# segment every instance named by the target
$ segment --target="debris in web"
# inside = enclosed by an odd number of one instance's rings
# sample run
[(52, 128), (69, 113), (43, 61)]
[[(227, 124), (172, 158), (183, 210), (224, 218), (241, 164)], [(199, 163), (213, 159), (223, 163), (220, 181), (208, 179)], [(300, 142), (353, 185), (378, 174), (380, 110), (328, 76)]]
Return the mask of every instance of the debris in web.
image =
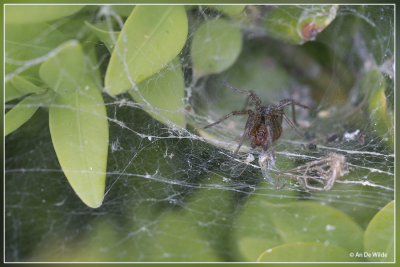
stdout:
[(280, 189), (284, 187), (285, 183), (279, 186), (279, 179), (286, 177), (291, 178), (296, 180), (303, 188), (316, 191), (328, 191), (332, 188), (336, 181), (338, 179), (348, 173), (348, 167), (347, 169), (346, 159), (344, 155), (331, 152), (326, 156), (319, 159), (308, 162), (295, 168), (280, 172), (278, 172), (275, 181), (275, 188)]
[(272, 151), (270, 150), (265, 151), (263, 150), (259, 157), (259, 165), (261, 169), (264, 179), (266, 179), (269, 183), (274, 184), (276, 189), (280, 189), (284, 187), (286, 185), (278, 186), (277, 182), (279, 181), (273, 179), (271, 175), (269, 170), (275, 168), (275, 157)]

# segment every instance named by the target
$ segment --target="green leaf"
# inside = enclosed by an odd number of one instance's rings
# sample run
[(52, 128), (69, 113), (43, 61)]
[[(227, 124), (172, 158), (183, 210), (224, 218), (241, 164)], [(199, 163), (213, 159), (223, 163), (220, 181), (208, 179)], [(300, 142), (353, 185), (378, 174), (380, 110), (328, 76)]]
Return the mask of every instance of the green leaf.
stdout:
[(63, 43), (57, 50), (56, 56), (51, 57), (41, 65), (39, 72), (41, 78), (56, 92), (62, 94), (76, 92), (84, 76), (84, 65), (82, 49), (78, 42), (74, 41)]
[(31, 118), (40, 106), (41, 99), (42, 98), (36, 95), (32, 95), (27, 97), (22, 100), (10, 110), (6, 113), (5, 118), (5, 136), (19, 128), (21, 126)]
[(40, 69), (40, 76), (50, 87), (58, 93), (49, 110), (49, 121), (52, 140), (60, 164), (69, 182), (76, 193), (87, 206), (94, 208), (99, 207), (102, 203), (105, 185), (106, 168), (108, 148), (108, 128), (106, 112), (102, 96), (92, 79), (84, 71), (84, 57), (81, 46), (76, 42), (71, 41), (63, 45), (58, 53), (53, 57), (44, 62)]
[(118, 32), (116, 32), (104, 30), (86, 21), (85, 22), (85, 23), (97, 37), (99, 40), (105, 44), (110, 53), (114, 50), (113, 49), (115, 46), (116, 41), (120, 33)]
[(84, 7), (84, 5), (6, 5), (5, 8), (5, 24), (28, 24), (49, 21), (65, 17), (70, 15), (78, 11)]
[(174, 60), (166, 67), (137, 86), (138, 90), (132, 89), (129, 92), (133, 99), (137, 102), (143, 104), (143, 109), (153, 116), (154, 118), (167, 125), (171, 125), (171, 123), (182, 128), (185, 128), (185, 117), (183, 112), (184, 104), (184, 83), (183, 74), (178, 60)]
[(282, 6), (275, 6), (273, 10), (267, 14), (264, 25), (269, 35), (280, 40), (294, 44), (301, 44), (309, 40), (314, 40), (317, 34), (330, 24), (335, 17), (338, 6), (336, 5), (315, 5), (301, 6), (286, 5)]
[(84, 46), (85, 60), (85, 73), (92, 78), (96, 85), (99, 91), (102, 91), (103, 87), (103, 80), (101, 76), (101, 73), (100, 68), (98, 68), (99, 65), (96, 54), (96, 49), (94, 45), (89, 45), (89, 48), (88, 46), (86, 50)]
[(5, 83), (5, 102), (24, 96), (31, 93), (35, 93), (44, 92), (45, 89), (42, 88), (37, 86), (28, 80), (24, 77), (17, 75), (15, 76), (14, 76), (9, 80)]
[[(104, 218), (96, 220), (90, 227), (92, 229), (79, 236), (71, 242), (68, 242), (65, 246), (63, 253), (59, 253), (59, 245), (60, 240), (57, 240), (57, 236), (48, 238), (35, 250), (35, 254), (31, 260), (36, 261), (70, 262), (95, 262), (118, 261), (118, 249), (109, 245), (117, 243), (120, 239), (118, 235), (116, 229), (113, 225), (112, 219), (102, 219)], [(107, 247), (107, 251), (103, 251), (105, 247)]]
[(219, 73), (230, 67), (238, 57), (242, 47), (242, 36), (239, 28), (230, 21), (223, 19), (217, 19), (215, 20), (210, 20), (205, 22), (199, 27), (195, 33), (192, 44), (191, 49), (194, 71), (194, 75), (198, 77), (214, 73)]
[(209, 175), (199, 187), (202, 188), (193, 194), (193, 196), (188, 201), (187, 211), (192, 219), (195, 221), (197, 226), (206, 237), (206, 238), (213, 248), (221, 254), (231, 254), (231, 244), (230, 240), (231, 236), (231, 224), (234, 217), (234, 192), (230, 190), (227, 190), (226, 186), (230, 186), (217, 175)]
[[(379, 171), (373, 172), (369, 169), (361, 168), (352, 169), (349, 174), (342, 178), (349, 181), (355, 180), (360, 177), (366, 177), (364, 180), (371, 184), (379, 185), (379, 187), (375, 186), (367, 186), (361, 183), (359, 184), (336, 183), (330, 192), (313, 192), (312, 197), (323, 203), (328, 203), (332, 206), (347, 214), (364, 229), (365, 229), (370, 221), (379, 209), (383, 208), (393, 196), (393, 193), (387, 188), (393, 188), (394, 180), (394, 176), (389, 169), (394, 167), (393, 158), (388, 161), (384, 160), (380, 163), (376, 162), (372, 165), (373, 167), (384, 171), (383, 172)], [(349, 203), (365, 203), (365, 199), (367, 199), (372, 195), (378, 195), (383, 196), (378, 199), (374, 200), (374, 206), (368, 205), (349, 205)], [(351, 156), (347, 154), (347, 160), (351, 160)], [(348, 192), (358, 192), (355, 194), (349, 194)]]
[(306, 201), (298, 201), (285, 204), (273, 204), (263, 200), (264, 195), (253, 198), (247, 202), (245, 207), (242, 211), (237, 220), (234, 235), (239, 255), (243, 260), (250, 261), (255, 261), (260, 254), (264, 251), (286, 243), (301, 242), (317, 242), (342, 247), (350, 251), (355, 251), (362, 248), (362, 231), (360, 227), (346, 215), (331, 207), (322, 205), (318, 203)]
[(387, 105), (386, 97), (385, 93), (386, 85), (385, 80), (381, 73), (377, 70), (372, 70), (364, 74), (362, 83), (365, 90), (371, 94), (369, 100), (369, 104), (368, 106), (370, 114), (370, 118), (374, 128), (377, 134), (382, 137), (388, 146), (394, 151), (394, 123), (393, 112)]
[(208, 7), (216, 10), (229, 16), (234, 17), (241, 13), (244, 9), (247, 6), (245, 5), (205, 5)]
[[(394, 201), (392, 201), (378, 212), (375, 216), (370, 222), (364, 234), (364, 247), (366, 251), (371, 253), (371, 257), (368, 257), (368, 260), (372, 261), (385, 262), (390, 262), (394, 261), (394, 239), (395, 235), (394, 228)], [(382, 256), (376, 256), (378, 252)]]
[(128, 18), (117, 40), (117, 44), (113, 52), (106, 72), (105, 81), (105, 88), (109, 93), (114, 95), (122, 93), (159, 71), (179, 53), (185, 44), (188, 30), (188, 23), (186, 14), (183, 6), (137, 6)]
[(209, 244), (207, 239), (201, 233), (197, 227), (197, 223), (191, 218), (190, 214), (177, 212), (172, 211), (164, 214), (159, 220), (153, 232), (156, 233), (150, 245), (150, 253), (145, 253), (152, 256), (149, 260), (154, 261), (169, 262), (174, 261), (179, 262), (183, 261), (190, 262), (211, 262), (220, 261), (220, 260), (216, 252)]
[(4, 94), (5, 98), (5, 103), (14, 99), (16, 99), (26, 95), (28, 93), (22, 92), (20, 91), (11, 84), (10, 80), (6, 81), (5, 84), (4, 88), (5, 88)]
[[(44, 61), (38, 60), (45, 56), (65, 41), (65, 36), (52, 25), (45, 23), (38, 23), (36, 24), (26, 24), (22, 25), (14, 24), (7, 25), (5, 28), (5, 66), (6, 74), (6, 81), (13, 76), (22, 72), (26, 75), (29, 71), (30, 76), (37, 77), (38, 65)], [(17, 71), (16, 74), (12, 72)]]
[(121, 16), (124, 17), (128, 17), (131, 13), (135, 7), (135, 5), (112, 5), (112, 9)]
[(290, 243), (278, 246), (267, 250), (261, 254), (257, 261), (260, 262), (349, 262), (357, 260), (355, 257), (350, 257), (350, 252), (341, 247), (315, 242), (297, 242), (295, 243)]

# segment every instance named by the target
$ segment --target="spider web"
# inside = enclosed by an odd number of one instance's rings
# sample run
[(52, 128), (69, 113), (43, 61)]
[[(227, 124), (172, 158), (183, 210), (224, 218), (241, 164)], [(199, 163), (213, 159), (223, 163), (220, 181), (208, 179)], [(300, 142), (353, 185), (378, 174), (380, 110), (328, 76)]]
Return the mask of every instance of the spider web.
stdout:
[[(394, 154), (384, 141), (390, 135), (378, 136), (369, 117), (362, 87), (362, 71), (371, 66), (377, 66), (384, 72), (387, 88), (388, 106), (393, 110), (394, 98), (392, 65), (388, 64), (393, 58), (393, 17), (384, 17), (390, 31), (380, 30), (381, 16), (386, 13), (383, 7), (372, 8), (367, 12), (362, 12), (355, 6), (344, 6), (339, 9), (336, 20), (326, 29), (335, 33), (330, 36), (342, 36), (324, 48), (329, 49), (349, 43), (345, 30), (347, 17), (356, 17), (376, 33), (375, 54), (371, 53), (362, 32), (355, 35), (346, 53), (323, 60), (307, 57), (316, 66), (324, 65), (331, 75), (324, 86), (326, 90), (317, 92), (319, 101), (313, 96), (315, 89), (301, 77), (314, 71), (301, 69), (288, 63), (296, 53), (306, 54), (319, 44), (306, 44), (301, 48), (280, 43), (267, 35), (259, 24), (249, 24), (247, 19), (260, 20), (270, 7), (253, 7), (244, 10), (247, 15), (240, 21), (243, 34), (243, 51), (235, 64), (225, 72), (193, 80), (190, 74), (190, 45), (186, 46), (180, 55), (185, 76), (185, 102), (188, 109), (184, 111), (188, 124), (186, 129), (177, 130), (160, 123), (143, 110), (143, 105), (137, 103), (127, 94), (112, 96), (104, 93), (110, 132), (106, 193), (102, 207), (94, 210), (83, 205), (70, 187), (57, 160), (52, 144), (48, 126), (48, 112), (42, 108), (20, 129), (5, 139), (5, 186), (6, 192), (5, 213), (6, 227), (5, 260), (10, 261), (62, 260), (139, 261), (192, 261), (191, 254), (183, 249), (171, 252), (158, 243), (150, 252), (142, 248), (157, 241), (160, 235), (176, 238), (177, 242), (188, 240), (199, 246), (199, 254), (206, 257), (211, 247), (217, 246), (216, 241), (185, 233), (181, 235), (164, 226), (168, 212), (187, 213), (196, 224), (204, 228), (216, 226), (220, 229), (235, 229), (234, 219), (249, 198), (259, 196), (282, 203), (288, 200), (311, 200), (337, 208), (351, 217), (364, 228), (375, 214), (394, 198)], [(234, 117), (204, 131), (202, 127), (217, 120), (229, 112), (242, 109), (245, 97), (223, 86), (224, 80), (241, 89), (254, 91), (266, 103), (275, 103), (284, 98), (292, 98), (303, 104), (311, 106), (312, 110), (296, 109), (298, 128), (306, 137), (300, 138), (284, 121), (282, 137), (274, 143), (276, 166), (265, 169), (272, 172), (267, 175), (257, 161), (263, 154), (260, 148), (251, 149), (248, 141), (244, 143), (236, 160), (231, 156), (243, 131), (246, 117)], [(283, 178), (288, 184), (281, 190), (274, 190), (274, 171), (284, 171), (323, 158), (332, 152), (343, 155), (349, 172), (337, 180), (330, 191), (316, 192), (303, 188), (295, 179)], [(197, 7), (188, 11), (190, 25), (188, 39), (189, 44), (199, 24), (221, 15), (206, 7)], [(224, 206), (228, 194), (233, 204), (223, 212), (215, 208), (215, 220), (208, 221), (210, 211), (196, 204), (196, 192), (215, 192), (207, 199), (210, 203)], [(333, 101), (337, 81), (344, 77), (344, 65), (354, 73), (354, 81), (349, 87), (347, 101)], [(122, 21), (118, 14), (104, 7), (95, 11), (95, 16), (102, 20)], [(232, 249), (228, 246), (222, 248), (215, 260), (226, 261), (237, 260)], [(104, 45), (98, 43), (99, 57), (98, 69), (106, 66), (109, 56)], [(251, 68), (262, 63), (264, 74), (253, 73)], [(184, 219), (174, 219), (170, 223), (185, 226)], [(77, 252), (75, 248), (85, 248), (86, 258)], [(291, 117), (291, 109), (285, 108), (286, 114)], [(156, 75), (151, 78), (157, 82), (160, 77)], [(21, 64), (29, 68), (29, 61)], [(14, 104), (6, 104), (6, 108), (12, 108)], [(105, 258), (97, 258), (100, 251)], [(237, 73), (247, 73), (248, 77)]]

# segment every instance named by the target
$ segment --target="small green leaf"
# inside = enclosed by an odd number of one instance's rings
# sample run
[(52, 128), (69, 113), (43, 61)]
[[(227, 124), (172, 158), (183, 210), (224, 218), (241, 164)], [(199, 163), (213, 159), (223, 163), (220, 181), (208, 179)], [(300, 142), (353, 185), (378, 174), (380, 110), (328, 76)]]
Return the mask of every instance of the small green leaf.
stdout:
[(346, 215), (331, 207), (322, 205), (311, 201), (302, 201), (290, 202), (286, 204), (272, 204), (261, 199), (262, 195), (250, 200), (242, 211), (238, 218), (235, 236), (239, 255), (245, 260), (250, 261), (255, 261), (262, 252), (269, 249), (286, 243), (301, 242), (317, 242), (342, 247), (350, 251), (360, 250), (362, 247), (362, 231), (360, 227)]
[(18, 89), (14, 87), (10, 81), (11, 80), (6, 81), (5, 84), (4, 88), (5, 88), (4, 94), (5, 98), (5, 103), (14, 99), (20, 98), (21, 97), (27, 94), (27, 93), (19, 91)]
[(120, 33), (119, 32), (107, 31), (100, 28), (86, 21), (85, 22), (85, 23), (97, 37), (99, 40), (105, 44), (110, 53), (114, 50), (113, 49), (115, 46), (116, 41)]
[(363, 87), (366, 91), (370, 92), (369, 105), (370, 118), (374, 128), (377, 134), (383, 138), (388, 146), (394, 151), (394, 123), (393, 112), (387, 105), (386, 97), (385, 93), (386, 85), (385, 80), (381, 73), (377, 70), (371, 70), (364, 75), (362, 83)]
[(194, 70), (194, 75), (198, 77), (214, 73), (219, 73), (230, 67), (238, 57), (241, 51), (242, 45), (242, 38), (240, 30), (236, 25), (229, 21), (224, 19), (217, 19), (215, 20), (210, 20), (203, 23), (197, 30), (194, 36), (191, 48), (191, 52)]
[(394, 261), (394, 239), (395, 235), (394, 228), (394, 201), (392, 201), (378, 212), (375, 216), (370, 222), (364, 234), (364, 247), (367, 252), (371, 253), (371, 257), (367, 259), (371, 261), (386, 262), (390, 262)]
[(44, 92), (43, 88), (37, 86), (22, 76), (18, 75), (14, 76), (9, 80), (5, 83), (5, 102), (24, 96), (28, 94), (33, 93)]
[(264, 25), (267, 31), (272, 37), (294, 44), (301, 44), (309, 40), (314, 40), (317, 34), (330, 24), (335, 17), (338, 6), (336, 5), (317, 5), (301, 6), (286, 5), (282, 6), (275, 6), (273, 10), (267, 14)]
[(137, 85), (138, 90), (132, 89), (129, 92), (135, 101), (143, 104), (143, 109), (150, 113), (154, 118), (167, 125), (171, 125), (171, 123), (182, 128), (185, 128), (185, 117), (183, 112), (184, 102), (184, 85), (183, 74), (178, 60), (174, 60), (166, 67), (151, 77)]
[(350, 252), (345, 249), (341, 247), (315, 242), (296, 242), (294, 243), (290, 243), (271, 248), (262, 253), (259, 257), (257, 261), (260, 262), (351, 262), (357, 259), (354, 257), (350, 257)]
[(22, 99), (19, 103), (6, 113), (5, 118), (5, 136), (19, 128), (21, 126), (32, 117), (39, 107), (40, 105), (41, 98), (36, 95), (32, 95)]
[(105, 88), (109, 93), (114, 95), (122, 93), (159, 71), (179, 53), (185, 44), (188, 30), (188, 23), (186, 14), (183, 6), (144, 6), (136, 7), (126, 21), (124, 26), (117, 40), (117, 44), (113, 52), (106, 72), (105, 81)]
[(229, 16), (234, 17), (241, 13), (244, 9), (247, 6), (245, 5), (205, 5), (208, 7), (216, 10)]
[(70, 15), (78, 11), (84, 7), (84, 5), (6, 5), (5, 8), (5, 24), (28, 24), (49, 21), (65, 17)]
[(50, 87), (58, 93), (49, 110), (49, 122), (51, 135), (54, 147), (60, 164), (69, 182), (76, 193), (87, 206), (94, 208), (99, 207), (102, 203), (105, 185), (106, 168), (108, 148), (108, 128), (106, 112), (102, 96), (92, 79), (89, 75), (85, 75), (84, 68), (84, 58), (80, 44), (72, 41), (63, 45), (58, 53), (53, 57), (44, 62), (40, 69), (40, 76)]

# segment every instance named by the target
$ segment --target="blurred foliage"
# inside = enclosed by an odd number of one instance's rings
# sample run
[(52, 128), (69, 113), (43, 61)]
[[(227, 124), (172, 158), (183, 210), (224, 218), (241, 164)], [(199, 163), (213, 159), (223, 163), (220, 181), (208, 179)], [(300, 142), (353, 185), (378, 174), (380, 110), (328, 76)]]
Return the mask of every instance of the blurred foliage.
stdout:
[[(61, 6), (6, 6), (5, 11), (5, 94), (6, 100), (5, 201), (5, 261), (319, 261), (391, 261), (393, 257), (393, 206), (392, 198), (393, 178), (378, 168), (394, 172), (394, 161), (384, 157), (380, 161), (367, 155), (362, 158), (348, 157), (349, 164), (362, 167), (344, 178), (380, 184), (382, 187), (369, 187), (362, 184), (337, 184), (331, 192), (312, 192), (298, 188), (295, 181), (288, 181), (287, 188), (277, 191), (261, 177), (259, 168), (244, 167), (239, 176), (221, 179), (221, 167), (229, 158), (218, 151), (217, 146), (231, 150), (236, 147), (235, 137), (240, 136), (246, 118), (233, 118), (232, 124), (205, 131), (196, 129), (205, 125), (205, 118), (213, 120), (232, 111), (242, 109), (246, 98), (223, 86), (222, 81), (227, 81), (235, 87), (254, 91), (267, 103), (291, 97), (316, 108), (312, 111), (298, 111), (300, 119), (308, 116), (315, 126), (308, 128), (316, 133), (320, 145), (326, 145), (325, 137), (333, 131), (341, 133), (353, 128), (360, 129), (366, 134), (365, 145), (356, 140), (340, 143), (342, 149), (369, 150), (373, 153), (393, 154), (394, 140), (393, 31), (394, 27), (393, 6), (333, 6), (329, 5), (275, 6), (131, 6)], [(278, 142), (274, 149), (314, 157), (320, 156), (319, 152), (303, 150), (297, 146)], [(305, 162), (277, 152), (277, 168), (290, 169)], [(209, 144), (197, 138), (188, 139), (179, 131), (179, 138), (171, 138), (174, 124), (206, 138)], [(386, 257), (349, 257), (350, 253), (364, 250), (388, 253)], [(283, 136), (290, 141), (294, 132), (285, 131)], [(93, 186), (90, 172), (97, 181)]]
[(365, 232), (364, 237), (364, 246), (366, 250), (370, 252), (376, 254), (372, 256), (372, 261), (394, 261), (394, 242), (395, 235), (394, 228), (394, 201), (392, 201), (378, 212), (375, 216), (370, 222)]
[[(360, 227), (347, 216), (335, 209), (315, 203), (309, 201), (303, 202), (298, 201), (285, 204), (273, 204), (266, 201), (264, 196), (258, 196), (250, 199), (238, 217), (235, 229), (235, 243), (238, 247), (238, 255), (245, 261), (256, 261), (260, 254), (266, 250), (281, 245), (296, 242), (319, 242), (344, 248), (350, 251), (362, 249), (362, 231)], [(308, 261), (329, 261), (316, 254), (308, 255)]]
[[(316, 242), (296, 242), (275, 247), (267, 250), (262, 254), (260, 256), (257, 261), (260, 262), (278, 262), (282, 260), (280, 259), (285, 259), (285, 262), (352, 262), (356, 261), (354, 257), (348, 256), (349, 252), (342, 248), (328, 244), (323, 244)], [(312, 252), (313, 257), (310, 257), (310, 252)]]
[[(143, 81), (137, 85), (138, 89), (131, 89), (129, 92), (133, 99), (134, 99), (139, 103), (143, 103), (143, 109), (150, 113), (154, 118), (172, 127), (179, 128), (184, 128), (186, 123), (184, 114), (182, 111), (184, 104), (184, 79), (179, 60), (175, 59), (162, 70), (154, 76), (151, 77)], [(161, 116), (158, 110), (163, 110)]]
[(236, 60), (241, 50), (242, 42), (240, 29), (231, 22), (224, 19), (217, 19), (203, 22), (201, 26), (197, 29), (192, 41), (191, 54), (193, 65), (195, 79), (208, 74), (219, 73), (230, 67)]
[(266, 16), (265, 23), (266, 31), (272, 36), (278, 39), (294, 44), (302, 44), (307, 41), (315, 39), (318, 33), (328, 26), (335, 17), (338, 7), (337, 5), (328, 5), (320, 6), (316, 5), (294, 6), (286, 5), (284, 6), (279, 6), (275, 8)]

